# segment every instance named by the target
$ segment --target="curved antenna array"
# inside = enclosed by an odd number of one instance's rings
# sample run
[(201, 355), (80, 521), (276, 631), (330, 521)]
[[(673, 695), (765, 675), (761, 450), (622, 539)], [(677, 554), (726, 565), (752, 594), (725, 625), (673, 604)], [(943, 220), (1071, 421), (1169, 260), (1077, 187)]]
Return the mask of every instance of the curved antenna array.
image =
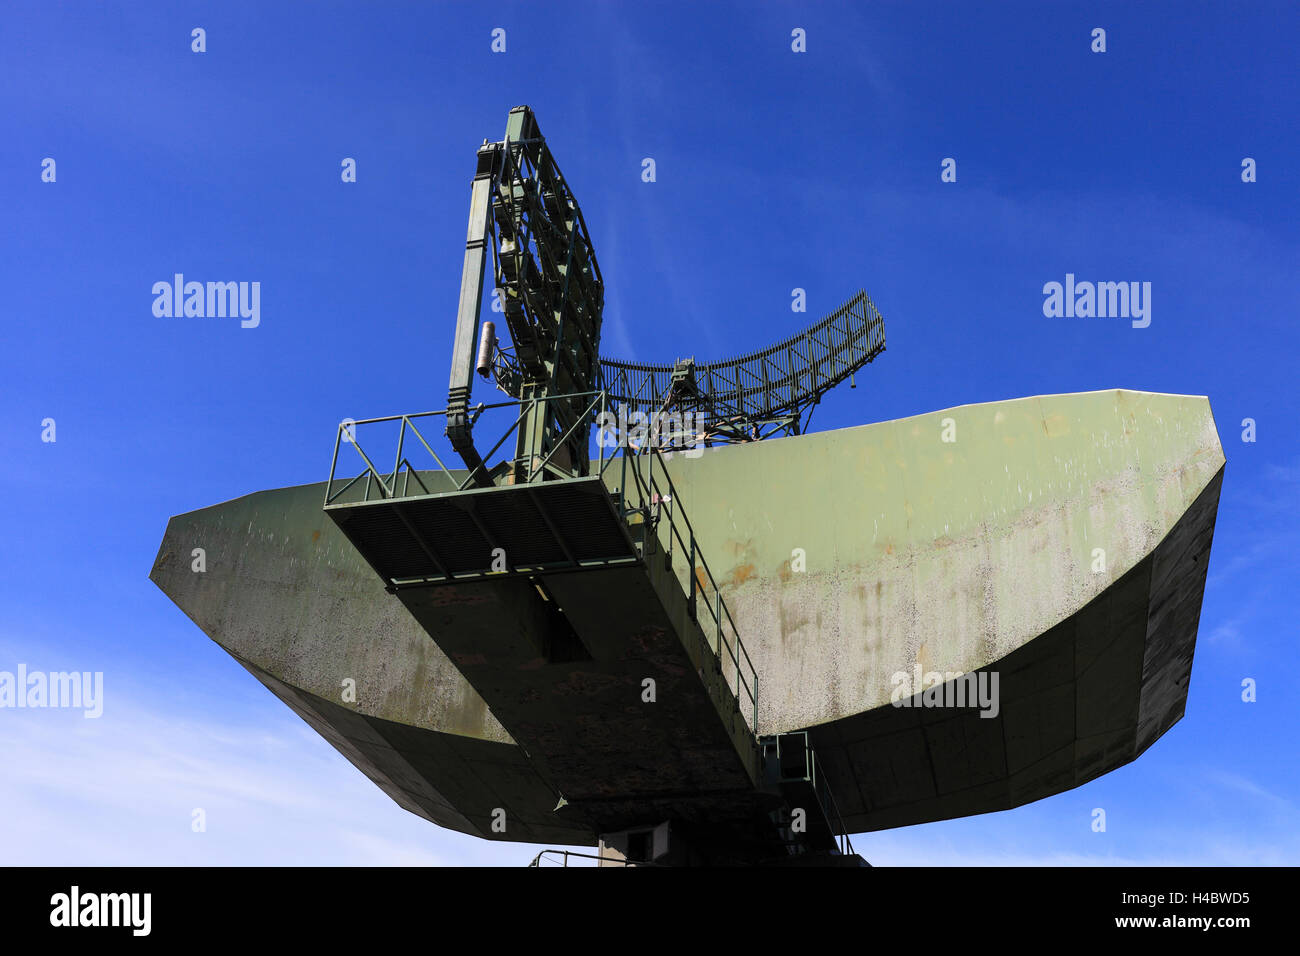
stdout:
[[(647, 442), (658, 447), (753, 441), (778, 435), (801, 435), (823, 393), (851, 376), (885, 350), (883, 318), (863, 290), (810, 328), (766, 349), (726, 361), (697, 364), (690, 358), (671, 365), (648, 365), (599, 357), (605, 286), (583, 215), (528, 106), (511, 109), (504, 139), (480, 146), (474, 178), (449, 383), (446, 434), (477, 487), (585, 476), (589, 473), (589, 436), (593, 418), (601, 419), (602, 439), (609, 437), (607, 403), (654, 417)], [(483, 405), (471, 407), (474, 373), (488, 379), (520, 404), (513, 459), (489, 467), (475, 446), (473, 428)], [(480, 323), (483, 286), (489, 264), (510, 344), (498, 343), (495, 323)], [(633, 427), (624, 436), (632, 447), (647, 443)], [(670, 421), (667, 435), (658, 423)]]
[(601, 358), (602, 375), (613, 402), (626, 405), (629, 411), (695, 413), (707, 443), (751, 441), (778, 435), (800, 434), (806, 427), (812, 411), (824, 393), (845, 380), (885, 350), (884, 320), (865, 291), (861, 291), (812, 327), (766, 349), (736, 358), (703, 364), (687, 359), (672, 365), (651, 365)]

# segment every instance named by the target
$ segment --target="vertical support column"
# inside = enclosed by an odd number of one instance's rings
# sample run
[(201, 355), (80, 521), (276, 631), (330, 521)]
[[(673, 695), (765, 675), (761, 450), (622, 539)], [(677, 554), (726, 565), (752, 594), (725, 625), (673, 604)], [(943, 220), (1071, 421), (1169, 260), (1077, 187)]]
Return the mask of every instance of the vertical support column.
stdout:
[(490, 144), (479, 149), (476, 173), (473, 183), (465, 253), (452, 354), (447, 421), (447, 437), (470, 471), (472, 484), (489, 487), (492, 482), (473, 443), (468, 412), (476, 362), (476, 349), (489, 226), (489, 209), (495, 177), (499, 170), (501, 144)]

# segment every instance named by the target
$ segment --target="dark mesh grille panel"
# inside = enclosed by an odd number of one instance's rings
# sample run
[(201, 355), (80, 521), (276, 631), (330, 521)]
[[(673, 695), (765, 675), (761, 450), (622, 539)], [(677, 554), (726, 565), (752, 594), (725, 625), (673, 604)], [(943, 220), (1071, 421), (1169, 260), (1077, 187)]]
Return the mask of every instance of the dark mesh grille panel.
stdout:
[(608, 493), (599, 477), (434, 496), (369, 502), (329, 507), (327, 511), (354, 545), (387, 581), (490, 572), (493, 547), (504, 548), (508, 567), (562, 568), (578, 562), (635, 560), (637, 556)]
[[(446, 569), (454, 573), (490, 570), (492, 558), (492, 546), (478, 529), (468, 511), (456, 505), (453, 500), (441, 500), (441, 506), (434, 508), (420, 502), (412, 502), (402, 506), (408, 518), (424, 539), (434, 550)], [(430, 503), (441, 499), (425, 499)]]
[[(564, 552), (548, 527), (533, 496), (529, 494), (503, 496), (490, 507), (479, 509), (479, 517), (494, 539), (500, 542), (510, 541), (506, 547), (508, 560), (513, 565), (534, 565), (565, 560)], [(557, 525), (563, 534), (563, 525)]]

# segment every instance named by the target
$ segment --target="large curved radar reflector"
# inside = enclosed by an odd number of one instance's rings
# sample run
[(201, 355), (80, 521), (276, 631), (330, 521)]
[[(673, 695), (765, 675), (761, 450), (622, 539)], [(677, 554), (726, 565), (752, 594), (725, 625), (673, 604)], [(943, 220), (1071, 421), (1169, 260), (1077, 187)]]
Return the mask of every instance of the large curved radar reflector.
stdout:
[[(861, 863), (847, 835), (1011, 808), (1081, 785), (1138, 757), (1184, 715), (1225, 460), (1207, 398), (1122, 390), (1012, 398), (810, 435), (807, 420), (824, 394), (885, 351), (883, 319), (864, 291), (806, 330), (763, 350), (722, 362), (643, 365), (599, 356), (605, 288), (581, 213), (527, 106), (512, 109), (503, 139), (478, 148), (446, 409), (341, 422), (327, 482), (257, 493), (171, 518), (150, 576), (193, 621), (401, 806), (437, 824), (487, 839), (600, 846), (602, 860), (663, 865)], [(514, 423), (480, 456), (473, 428), (486, 410)], [(610, 406), (658, 417), (648, 430), (639, 422), (608, 444)], [(506, 342), (479, 315), (487, 279), (499, 290)], [(429, 440), (441, 424), (464, 469), (449, 469)], [(491, 380), (512, 402), (472, 402), (474, 376)], [(678, 440), (726, 445), (708, 454), (670, 454)], [(194, 575), (187, 555), (204, 547), (208, 571)], [(598, 453), (589, 446), (591, 423), (601, 422)]]

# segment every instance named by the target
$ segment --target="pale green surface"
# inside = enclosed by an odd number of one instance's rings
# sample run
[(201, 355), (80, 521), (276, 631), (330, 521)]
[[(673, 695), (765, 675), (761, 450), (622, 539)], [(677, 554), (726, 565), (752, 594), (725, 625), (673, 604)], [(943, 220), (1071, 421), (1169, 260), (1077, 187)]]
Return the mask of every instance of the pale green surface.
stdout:
[[(396, 599), (386, 593), (383, 584), (323, 511), (324, 483), (258, 492), (171, 519), (150, 577), (202, 630), (231, 652), (292, 686), (337, 703), (345, 677), (356, 682), (358, 712), (431, 730), (504, 743), (513, 742), (480, 697)], [(191, 554), (195, 547), (206, 549), (207, 572), (193, 573)]]
[[(708, 451), (697, 460), (676, 454), (668, 464), (708, 561), (723, 590), (760, 677), (760, 731), (788, 730), (844, 717), (889, 702), (890, 676), (900, 670), (970, 671), (993, 662), (1072, 614), (1150, 552), (1224, 462), (1206, 398), (1107, 390), (972, 405), (883, 423)], [(328, 696), (344, 673), (368, 674), (380, 696), (361, 703), (366, 712), (454, 733), (509, 740), (462, 678), (383, 589), (320, 509), (324, 489), (311, 485), (258, 493), (174, 520), (159, 557), (176, 551), (177, 569), (160, 564), (153, 575), (209, 634), (295, 685)], [(197, 545), (209, 546), (209, 576), (195, 578), (179, 558)], [(1093, 575), (1091, 551), (1106, 549), (1107, 570)], [(794, 548), (807, 552), (807, 572), (790, 571)], [(942, 421), (955, 421), (957, 442), (941, 442)]]
[[(1224, 464), (1207, 399), (1110, 390), (974, 405), (879, 424), (708, 451), (698, 460), (676, 455), (668, 465), (704, 551), (731, 607), (759, 678), (759, 733), (792, 730), (852, 717), (888, 704), (895, 671), (970, 671), (995, 663), (1077, 612), (1152, 551)], [(360, 697), (348, 710), (489, 749), (517, 750), (483, 701), (321, 512), (322, 483), (258, 493), (172, 519), (151, 576), (207, 634), (274, 678), (328, 700), (338, 700), (341, 677), (356, 678)], [(1096, 666), (1061, 713), (1036, 704), (1032, 686), (1007, 704), (1005, 727), (989, 728), (988, 753), (931, 727), (922, 748), (904, 726), (913, 712), (901, 711), (859, 772), (859, 811), (893, 802), (897, 817), (856, 820), (872, 828), (995, 809), (1036, 798), (1132, 758), (1129, 726), (1092, 725), (1127, 709), (1130, 702), (1105, 700), (1117, 682)], [(499, 757), (474, 751), (472, 771), (444, 754), (424, 774), (438, 786), (420, 812), (449, 827), (486, 800), (480, 788), (509, 790), (523, 811), (547, 820), (546, 788), (529, 776), (492, 775)], [(971, 770), (1002, 761), (1019, 768), (1013, 793), (1002, 778), (984, 781), (992, 797), (939, 802), (971, 785)], [(1024, 740), (1035, 728), (1065, 732), (1066, 748), (1025, 770)], [(1034, 643), (1028, 652), (1067, 658), (1041, 672), (1077, 674), (1074, 632), (1065, 640)], [(1106, 644), (1108, 621), (1088, 619), (1077, 629), (1093, 660)], [(1118, 612), (1146, 615), (1143, 579), (1113, 603)], [(401, 766), (388, 744), (375, 741), (364, 758)], [(208, 573), (189, 571), (191, 548), (208, 550)], [(1106, 548), (1107, 570), (1091, 572), (1093, 547)], [(1181, 700), (1160, 698), (1159, 714), (1181, 714)], [(1057, 756), (1073, 769), (1063, 782), (1050, 777)], [(943, 419), (954, 419), (957, 442), (940, 441)], [(793, 548), (806, 551), (807, 571), (791, 570)], [(1194, 629), (1165, 634), (1165, 641), (1194, 643)], [(1094, 735), (1071, 749), (1069, 739), (1087, 732)], [(1067, 690), (1043, 686), (1045, 700)], [(1165, 694), (1186, 694), (1171, 680)], [(440, 799), (458, 808), (443, 815)]]
[[(992, 663), (1075, 612), (1151, 551), (1224, 463), (1207, 398), (1114, 390), (970, 405), (885, 423), (708, 451), (698, 460), (675, 455), (669, 467), (700, 541), (761, 675), (760, 731), (784, 731), (845, 717), (889, 702), (892, 674), (901, 670), (970, 671)], [(794, 548), (807, 552), (807, 572), (791, 572)], [(1106, 571), (1092, 573), (1093, 548), (1106, 550)], [(940, 441), (944, 420), (956, 423), (956, 442)]]

